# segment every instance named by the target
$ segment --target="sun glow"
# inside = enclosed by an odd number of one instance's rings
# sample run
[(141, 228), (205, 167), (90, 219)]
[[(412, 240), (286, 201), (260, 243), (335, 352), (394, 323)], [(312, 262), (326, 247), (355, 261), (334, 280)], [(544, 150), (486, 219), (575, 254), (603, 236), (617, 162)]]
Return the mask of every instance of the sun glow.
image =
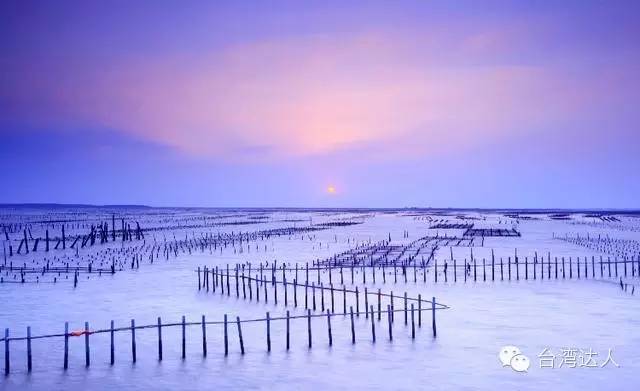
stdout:
[(334, 194), (336, 193), (336, 189), (333, 185), (329, 185), (326, 190), (328, 194)]

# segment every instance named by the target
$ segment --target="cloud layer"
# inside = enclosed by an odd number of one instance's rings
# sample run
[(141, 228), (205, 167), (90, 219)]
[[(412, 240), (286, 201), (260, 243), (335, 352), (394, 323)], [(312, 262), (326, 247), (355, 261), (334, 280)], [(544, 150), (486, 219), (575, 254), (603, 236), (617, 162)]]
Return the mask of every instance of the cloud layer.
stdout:
[[(128, 7), (62, 3), (55, 6), (6, 3), (0, 33), (9, 38), (0, 43), (0, 132), (6, 137), (34, 140), (33, 132), (67, 140), (110, 138), (153, 146), (158, 155), (172, 155), (164, 170), (179, 161), (201, 161), (236, 168), (245, 179), (252, 181), (251, 167), (263, 165), (290, 166), (318, 177), (317, 189), (335, 182), (341, 189), (373, 187), (374, 179), (365, 174), (372, 166), (388, 173), (403, 172), (396, 181), (411, 181), (434, 163), (454, 176), (463, 176), (461, 167), (483, 166), (495, 184), (508, 184), (513, 178), (496, 170), (525, 155), (532, 159), (519, 170), (539, 175), (541, 156), (558, 165), (578, 165), (585, 157), (604, 154), (616, 166), (638, 163), (626, 154), (629, 145), (637, 145), (640, 116), (634, 106), (639, 99), (640, 35), (637, 6), (632, 2), (615, 7), (593, 4), (478, 4), (373, 3), (367, 8), (353, 4), (307, 5), (279, 3), (271, 7), (219, 3), (176, 8), (166, 4), (150, 7), (141, 2)], [(95, 143), (68, 142), (67, 148), (97, 148)], [(98, 148), (117, 154), (118, 145)], [(391, 199), (398, 195), (382, 193), (376, 200)], [(28, 144), (21, 153), (30, 155)]]

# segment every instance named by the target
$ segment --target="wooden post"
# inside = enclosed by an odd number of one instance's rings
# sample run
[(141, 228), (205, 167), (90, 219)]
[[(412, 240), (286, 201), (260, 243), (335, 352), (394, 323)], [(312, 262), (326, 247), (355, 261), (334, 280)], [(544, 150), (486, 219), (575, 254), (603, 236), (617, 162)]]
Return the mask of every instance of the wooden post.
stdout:
[(435, 260), (434, 265), (434, 280), (437, 284), (438, 279), (437, 281), (437, 260)]
[(436, 299), (434, 296), (432, 299), (432, 321), (433, 337), (435, 338), (437, 334), (436, 327)]
[(236, 263), (235, 270), (235, 283), (236, 293), (236, 297), (239, 298), (239, 275), (238, 266)]
[(203, 353), (203, 357), (206, 357), (207, 355), (207, 349), (206, 330), (206, 324), (205, 315), (202, 315), (202, 343)]
[(239, 316), (237, 316), (236, 319), (238, 333), (240, 349), (241, 349), (241, 354), (244, 355), (245, 353), (243, 339), (241, 327), (241, 322)]
[(353, 306), (350, 306), (350, 318), (351, 328), (352, 344), (355, 344), (355, 334), (354, 321), (353, 310)]
[(266, 312), (266, 318), (267, 336), (267, 344), (268, 352), (272, 351), (271, 350), (271, 345), (270, 326), (270, 317), (269, 312)]
[(394, 315), (395, 317), (394, 308), (394, 296), (393, 291), (390, 291), (390, 304), (392, 312), (391, 311), (392, 322), (395, 320)]
[(273, 285), (274, 297), (274, 303), (276, 306), (278, 302), (277, 299), (277, 284), (274, 283)]
[(422, 300), (421, 299), (421, 294), (418, 294), (418, 326), (420, 329), (421, 325), (421, 320), (422, 316), (421, 315), (422, 311), (421, 304)]
[(9, 335), (9, 329), (5, 327), (5, 332), (4, 336), (5, 342), (4, 340), (5, 350), (5, 376), (8, 376), (10, 372), (10, 351), (9, 342), (10, 344)]
[(163, 354), (162, 339), (162, 328), (161, 317), (158, 317), (157, 320), (158, 343), (158, 361), (162, 361)]
[(329, 310), (327, 309), (326, 313), (327, 315), (327, 319), (328, 335), (329, 345), (331, 348), (332, 344), (332, 339), (331, 320), (331, 315)]
[(227, 318), (227, 314), (224, 314), (224, 353), (226, 357), (228, 354), (228, 335)]
[(411, 303), (411, 321), (412, 335), (412, 339), (415, 339), (415, 329), (414, 312), (414, 303)]
[(68, 322), (65, 322), (64, 344), (64, 356), (63, 367), (65, 370), (68, 369), (68, 346), (69, 334), (68, 332), (69, 326)]
[(305, 309), (308, 309), (308, 281), (306, 282), (304, 286), (305, 298)]
[[(114, 322), (115, 321), (111, 320), (110, 325), (110, 365), (113, 365), (115, 360), (114, 338)], [(65, 349), (67, 345), (67, 341), (65, 340)], [(65, 357), (66, 359), (66, 354), (67, 352), (65, 350)], [(69, 338), (65, 336), (65, 339)]]
[(392, 329), (391, 307), (390, 305), (387, 305), (387, 312), (388, 324), (388, 328), (389, 340), (391, 341), (393, 340)]
[(375, 329), (374, 310), (374, 309), (373, 305), (370, 306), (371, 315), (371, 319), (372, 335), (372, 340), (374, 344), (376, 342)]
[(88, 367), (90, 366), (90, 355), (89, 334), (89, 323), (85, 321), (85, 327), (84, 331), (85, 339), (85, 366)]
[(219, 271), (220, 275), (220, 281), (221, 295), (224, 295), (225, 291), (224, 276), (222, 273), (222, 270)]
[(268, 303), (268, 295), (267, 284), (266, 280), (263, 279), (262, 284), (263, 284), (264, 292), (264, 298), (265, 304)]
[(343, 285), (343, 315), (346, 316), (346, 286)]
[[(251, 268), (249, 268), (249, 274), (247, 277), (247, 286), (249, 289), (249, 301), (252, 301), (253, 299), (253, 291), (251, 288)], [(243, 283), (244, 285), (244, 282)]]
[(491, 277), (492, 281), (495, 281), (495, 262), (492, 256), (491, 269)]
[(131, 318), (131, 341), (132, 363), (136, 363), (137, 358), (136, 345), (136, 340), (135, 329), (136, 331), (135, 324), (135, 320)]
[[(580, 263), (580, 257), (578, 257), (580, 256), (576, 257), (577, 261), (577, 278), (579, 279), (581, 278)], [(626, 264), (625, 265), (626, 267)]]
[(367, 287), (365, 287), (364, 290), (364, 298), (365, 304), (364, 302), (365, 312), (365, 316), (368, 320), (368, 309), (369, 307), (368, 302), (368, 298)]
[[(588, 259), (585, 255), (584, 264), (584, 278), (587, 279), (588, 277)], [(632, 270), (633, 272), (633, 268), (632, 266)]]
[(467, 280), (467, 265), (468, 265), (465, 257), (464, 264), (464, 280), (465, 284)]
[(408, 299), (407, 292), (405, 292), (404, 295), (404, 317), (405, 325), (409, 324), (408, 323)]
[(315, 287), (315, 283), (312, 282), (312, 286), (311, 284), (312, 290), (312, 306), (314, 312), (316, 309), (316, 302)]
[(26, 254), (29, 254), (29, 252), (28, 240), (27, 236), (26, 229), (22, 232), (24, 232), (24, 242), (25, 244)]
[(312, 340), (311, 321), (311, 311), (309, 308), (307, 313), (308, 337), (308, 348), (310, 349), (312, 346)]
[(284, 302), (285, 308), (288, 304), (288, 294), (286, 278), (283, 278), (284, 296)]
[(335, 313), (335, 309), (334, 294), (334, 290), (333, 285), (334, 284), (330, 283), (330, 287), (331, 303), (331, 312), (334, 313)]
[(230, 296), (230, 279), (229, 264), (227, 264), (226, 267), (226, 282), (227, 296)]
[(378, 321), (382, 320), (381, 319), (381, 290), (379, 287), (378, 292)]
[(288, 351), (290, 348), (290, 313), (288, 309), (286, 312), (286, 350)]
[(27, 366), (28, 372), (32, 372), (32, 359), (31, 338), (31, 328), (29, 325), (27, 328)]
[(572, 257), (569, 257), (569, 278), (572, 279)]
[(182, 359), (186, 359), (186, 320), (184, 315), (183, 315), (181, 320), (182, 336)]
[(483, 281), (486, 281), (486, 271), (485, 267), (486, 263), (486, 261), (483, 257), (482, 263), (483, 271)]
[(455, 259), (453, 260), (454, 282), (457, 282), (457, 268), (456, 261)]

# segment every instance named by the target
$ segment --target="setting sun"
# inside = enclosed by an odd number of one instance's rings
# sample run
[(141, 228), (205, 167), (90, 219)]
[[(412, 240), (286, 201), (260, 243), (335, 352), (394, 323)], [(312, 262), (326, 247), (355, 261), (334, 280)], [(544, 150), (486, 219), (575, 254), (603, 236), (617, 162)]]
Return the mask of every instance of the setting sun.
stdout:
[(329, 185), (326, 190), (328, 191), (326, 192), (330, 194), (334, 194), (336, 193), (336, 189), (333, 185)]

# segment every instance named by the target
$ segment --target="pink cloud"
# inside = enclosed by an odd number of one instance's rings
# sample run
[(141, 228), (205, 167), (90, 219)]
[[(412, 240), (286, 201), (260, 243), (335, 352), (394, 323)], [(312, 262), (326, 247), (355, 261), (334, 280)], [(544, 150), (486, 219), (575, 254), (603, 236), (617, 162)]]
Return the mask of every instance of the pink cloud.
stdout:
[[(36, 64), (31, 71), (18, 72), (11, 98), (16, 112), (28, 113), (31, 122), (54, 122), (70, 126), (97, 126), (117, 129), (176, 148), (192, 155), (237, 160), (328, 154), (354, 145), (382, 144), (381, 155), (417, 156), (512, 135), (525, 130), (578, 116), (609, 103), (605, 94), (610, 86), (605, 82), (588, 83), (581, 75), (577, 77), (559, 67), (504, 65), (466, 65), (458, 58), (453, 66), (442, 62), (440, 50), (428, 36), (415, 37), (401, 33), (375, 33), (336, 38), (332, 36), (309, 36), (234, 45), (216, 53), (162, 56), (151, 58), (120, 58), (97, 65), (86, 64), (53, 70), (54, 77)], [(497, 32), (470, 37), (452, 51), (455, 55), (508, 50), (510, 41)]]

